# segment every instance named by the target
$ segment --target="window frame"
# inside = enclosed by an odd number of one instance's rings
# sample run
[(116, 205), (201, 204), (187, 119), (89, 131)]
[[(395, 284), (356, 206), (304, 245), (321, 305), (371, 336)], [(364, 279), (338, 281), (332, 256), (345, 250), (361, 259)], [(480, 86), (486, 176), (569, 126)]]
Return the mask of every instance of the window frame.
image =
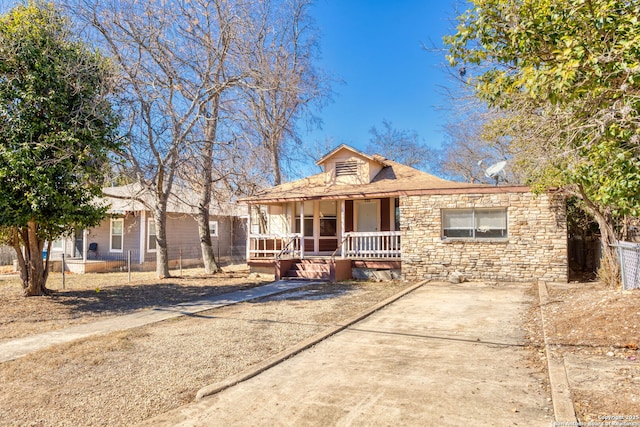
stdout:
[[(109, 243), (109, 251), (115, 253), (124, 253), (124, 218), (111, 218), (110, 224)], [(119, 235), (120, 239), (120, 248), (114, 248), (113, 244), (114, 230), (114, 223), (118, 223), (117, 222), (121, 223), (121, 230)]]
[[(498, 240), (503, 241), (509, 238), (508, 208), (504, 207), (492, 208), (494, 207), (475, 207), (473, 208), (445, 208), (441, 209), (441, 240), (446, 241), (456, 240), (475, 241), (485, 241)], [(489, 231), (497, 231), (503, 235), (497, 236), (493, 235), (489, 236), (482, 235), (483, 232), (479, 226), (479, 222), (482, 218), (482, 214), (487, 212), (493, 213), (498, 212), (503, 214), (504, 228), (497, 228)], [(446, 219), (446, 215), (453, 212), (462, 213), (468, 210), (471, 215), (471, 228), (445, 228)], [(470, 236), (447, 236), (447, 230), (459, 230), (463, 232), (468, 232)]]
[(51, 252), (64, 252), (65, 249), (64, 244), (65, 243), (63, 238), (59, 238), (51, 242)]
[(210, 236), (213, 238), (215, 237), (216, 239), (219, 235), (219, 225), (217, 220), (210, 220), (209, 223)]
[[(157, 239), (156, 241), (157, 231), (154, 219), (149, 219), (147, 225), (147, 252), (148, 252), (152, 253), (157, 252)], [(152, 241), (154, 243), (154, 247), (152, 249), (151, 245)], [(153, 234), (151, 231), (153, 226)], [(153, 240), (152, 238), (153, 235)]]
[(338, 216), (338, 202), (335, 200), (319, 201), (319, 211), (320, 215), (319, 220), (319, 238), (336, 238), (338, 235), (338, 224), (337, 220)]
[[(304, 237), (315, 237), (314, 222), (315, 203), (312, 201), (305, 201), (296, 203), (294, 211), (295, 216), (294, 225), (294, 232), (300, 234), (301, 232)], [(304, 205), (304, 213), (303, 228), (301, 228), (300, 223), (300, 205), (302, 202)]]

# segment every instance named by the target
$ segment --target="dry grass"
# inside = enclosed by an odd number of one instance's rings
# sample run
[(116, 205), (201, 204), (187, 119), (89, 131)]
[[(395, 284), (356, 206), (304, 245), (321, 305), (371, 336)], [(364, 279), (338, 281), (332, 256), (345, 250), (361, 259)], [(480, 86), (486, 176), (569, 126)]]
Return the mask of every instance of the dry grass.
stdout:
[[(574, 406), (580, 422), (601, 422), (605, 415), (640, 416), (640, 352), (637, 348), (640, 344), (640, 291), (625, 292), (605, 286), (597, 282), (548, 285), (550, 302), (541, 308), (548, 322), (548, 341), (553, 351), (565, 359)], [(640, 420), (632, 419), (636, 424)]]
[(224, 273), (206, 277), (201, 269), (185, 270), (183, 276), (161, 280), (155, 279), (155, 272), (135, 273), (132, 277), (132, 282), (128, 283), (128, 273), (90, 274), (80, 275), (66, 274), (65, 289), (62, 289), (61, 273), (50, 275), (47, 286), (55, 292), (50, 297), (23, 297), (20, 281), (17, 277), (9, 280), (0, 280), (0, 341), (13, 339), (124, 314), (142, 309), (173, 304), (207, 297), (260, 285), (273, 280), (273, 276), (248, 277), (247, 270), (236, 266), (225, 269)]
[[(337, 284), (314, 285), (285, 294), (203, 312), (134, 329), (55, 346), (3, 364), (0, 373), (0, 426), (128, 426), (192, 401), (200, 388), (227, 378), (389, 297), (409, 285), (397, 282), (378, 283), (348, 282)], [(152, 281), (125, 285), (103, 284), (99, 293), (91, 289), (94, 284), (62, 291), (52, 298), (36, 298), (44, 308), (27, 321), (21, 321), (16, 313), (27, 306), (11, 308), (13, 320), (7, 324), (7, 315), (2, 312), (4, 334), (17, 336), (64, 326), (71, 322), (92, 321), (97, 316), (109, 316), (165, 302), (176, 301), (258, 284), (260, 280), (235, 272), (221, 277), (172, 279), (169, 283)], [(11, 293), (6, 285), (1, 294), (4, 301)], [(21, 298), (16, 302), (29, 305), (32, 298)], [(97, 315), (91, 311), (95, 306), (103, 310)]]

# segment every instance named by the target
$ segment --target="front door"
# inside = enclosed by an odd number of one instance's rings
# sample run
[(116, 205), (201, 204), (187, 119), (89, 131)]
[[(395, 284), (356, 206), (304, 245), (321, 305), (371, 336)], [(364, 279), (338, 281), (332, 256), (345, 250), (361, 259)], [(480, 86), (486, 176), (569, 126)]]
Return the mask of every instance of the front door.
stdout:
[(375, 199), (368, 199), (366, 200), (356, 201), (356, 216), (357, 220), (356, 227), (356, 231), (361, 232), (371, 232), (379, 230), (379, 200)]

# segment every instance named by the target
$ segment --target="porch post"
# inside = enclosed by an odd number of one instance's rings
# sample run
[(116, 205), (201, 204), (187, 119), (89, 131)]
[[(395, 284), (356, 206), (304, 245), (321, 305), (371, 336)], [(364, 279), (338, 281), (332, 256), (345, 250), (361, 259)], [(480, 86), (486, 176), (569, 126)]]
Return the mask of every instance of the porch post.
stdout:
[(252, 226), (251, 222), (253, 205), (252, 204), (248, 204), (248, 212), (247, 227), (247, 231), (246, 235), (247, 235), (246, 253), (246, 257), (247, 263), (250, 259), (251, 241), (251, 232)]
[(346, 251), (344, 249), (345, 226), (345, 215), (346, 207), (345, 209), (346, 202), (345, 198), (340, 201), (340, 239), (338, 243), (341, 244), (340, 250), (341, 252), (341, 258), (345, 259), (346, 255)]
[(83, 264), (86, 264), (87, 260), (88, 242), (88, 231), (85, 227), (85, 229), (83, 229)]
[(147, 227), (146, 220), (146, 211), (142, 210), (140, 213), (140, 222), (139, 245), (139, 263), (140, 265), (144, 264), (145, 259), (145, 255), (146, 227)]
[(301, 204), (300, 213), (300, 224), (301, 236), (302, 236), (300, 244), (301, 255), (301, 259), (305, 258), (304, 257), (305, 247), (304, 220), (304, 200), (299, 203)]

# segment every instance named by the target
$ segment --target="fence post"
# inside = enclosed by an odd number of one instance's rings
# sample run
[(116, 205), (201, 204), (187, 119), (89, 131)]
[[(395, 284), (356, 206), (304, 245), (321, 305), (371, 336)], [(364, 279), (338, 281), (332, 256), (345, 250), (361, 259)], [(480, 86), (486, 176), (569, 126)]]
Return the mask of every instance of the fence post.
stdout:
[(62, 289), (65, 289), (65, 254), (63, 251), (62, 256), (62, 268), (61, 266), (62, 272)]
[(127, 263), (128, 279), (128, 283), (132, 282), (131, 281), (131, 250), (128, 250), (127, 253)]

